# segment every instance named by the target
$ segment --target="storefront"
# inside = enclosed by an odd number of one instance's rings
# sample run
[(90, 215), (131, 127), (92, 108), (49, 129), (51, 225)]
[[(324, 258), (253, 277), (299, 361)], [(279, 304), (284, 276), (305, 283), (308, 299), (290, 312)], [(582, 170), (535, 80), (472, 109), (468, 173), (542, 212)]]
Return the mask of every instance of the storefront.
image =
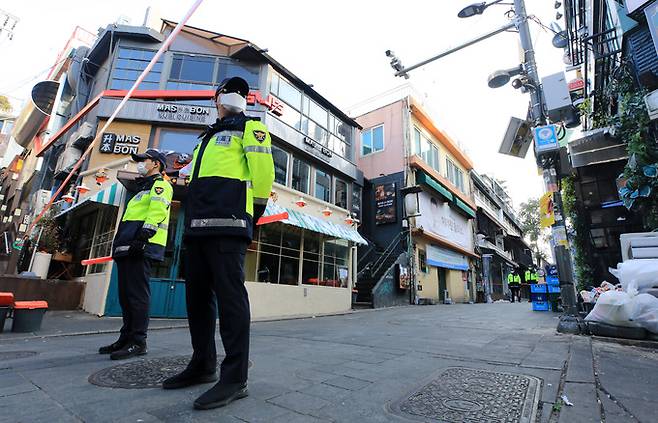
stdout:
[[(251, 90), (246, 114), (257, 117), (268, 126), (272, 136), (276, 178), (272, 195), (263, 219), (257, 226), (246, 256), (246, 285), (250, 295), (252, 316), (256, 318), (340, 312), (351, 308), (351, 289), (356, 277), (356, 245), (367, 243), (356, 231), (355, 219), (360, 216), (362, 176), (353, 163), (353, 140), (359, 125), (253, 45), (237, 40), (246, 46), (231, 58), (214, 51), (206, 41), (221, 35), (193, 29), (181, 34), (178, 46), (187, 48), (191, 54), (178, 51), (168, 53), (140, 89), (161, 89), (157, 91), (136, 91), (95, 146), (76, 183), (90, 189), (79, 193), (72, 184), (70, 191), (76, 198), (72, 206), (57, 214), (71, 240), (78, 278), (87, 282), (83, 309), (94, 314), (119, 315), (115, 267), (110, 263), (84, 267), (78, 264), (83, 259), (109, 255), (113, 236), (129, 195), (124, 188), (137, 175), (129, 154), (152, 148), (191, 155), (203, 128), (216, 120), (216, 111), (212, 105), (213, 86), (227, 74), (238, 74), (248, 80)], [(184, 281), (186, 270), (183, 225), (186, 186), (184, 178), (172, 179), (174, 191), (164, 262), (153, 265), (151, 285), (152, 297), (151, 315), (159, 317), (185, 317)], [(120, 42), (109, 80), (109, 86), (54, 138), (70, 139), (62, 156), (75, 158), (81, 143), (73, 129), (85, 123), (98, 130), (114, 112), (125, 88), (152, 56), (152, 45), (146, 50)], [(61, 163), (59, 175), (66, 175), (66, 163)]]
[(413, 232), (416, 249), (416, 258), (418, 265), (417, 289), (419, 298), (429, 298), (441, 302), (449, 299), (454, 303), (474, 301), (474, 276), (472, 259), (477, 257), (473, 250), (474, 245), (473, 238), (472, 218), (457, 208), (445, 197), (451, 194), (444, 188), (442, 194), (426, 183), (427, 190), (418, 194), (420, 216), (416, 217), (416, 227)]

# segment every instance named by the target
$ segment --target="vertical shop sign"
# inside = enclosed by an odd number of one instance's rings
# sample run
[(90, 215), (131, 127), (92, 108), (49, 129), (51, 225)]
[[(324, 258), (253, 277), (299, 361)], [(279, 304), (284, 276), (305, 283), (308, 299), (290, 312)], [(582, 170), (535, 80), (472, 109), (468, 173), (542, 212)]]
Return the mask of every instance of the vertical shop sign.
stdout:
[(386, 184), (380, 184), (375, 186), (375, 205), (376, 213), (375, 220), (377, 225), (389, 223), (393, 223), (397, 221), (396, 206), (396, 183), (388, 183)]

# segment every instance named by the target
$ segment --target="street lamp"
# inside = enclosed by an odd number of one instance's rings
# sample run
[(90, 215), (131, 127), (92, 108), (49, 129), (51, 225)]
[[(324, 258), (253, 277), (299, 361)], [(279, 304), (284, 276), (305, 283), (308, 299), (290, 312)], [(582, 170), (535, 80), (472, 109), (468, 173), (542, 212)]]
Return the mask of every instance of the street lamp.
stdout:
[(486, 2), (478, 3), (473, 4), (468, 6), (463, 9), (458, 13), (458, 17), (462, 18), (466, 18), (471, 17), (477, 15), (481, 15), (485, 9), (492, 5), (502, 2), (504, 0), (496, 0), (487, 4)]
[(489, 75), (488, 80), (488, 86), (491, 88), (498, 88), (503, 86), (507, 84), (510, 80), (512, 76), (516, 76), (522, 73), (523, 69), (522, 66), (517, 66), (519, 67), (509, 69), (501, 70), (496, 71)]

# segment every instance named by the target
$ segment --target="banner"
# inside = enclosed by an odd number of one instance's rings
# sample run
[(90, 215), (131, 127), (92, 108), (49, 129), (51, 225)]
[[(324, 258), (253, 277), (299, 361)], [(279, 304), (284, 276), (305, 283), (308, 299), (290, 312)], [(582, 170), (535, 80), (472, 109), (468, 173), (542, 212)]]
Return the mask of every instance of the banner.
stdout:
[(394, 223), (397, 221), (396, 206), (396, 183), (386, 183), (386, 184), (375, 185), (375, 205), (376, 213), (375, 220), (377, 225), (388, 223)]
[(547, 192), (541, 197), (539, 202), (540, 206), (540, 227), (543, 228), (549, 227), (555, 223), (555, 218), (553, 198), (553, 192)]

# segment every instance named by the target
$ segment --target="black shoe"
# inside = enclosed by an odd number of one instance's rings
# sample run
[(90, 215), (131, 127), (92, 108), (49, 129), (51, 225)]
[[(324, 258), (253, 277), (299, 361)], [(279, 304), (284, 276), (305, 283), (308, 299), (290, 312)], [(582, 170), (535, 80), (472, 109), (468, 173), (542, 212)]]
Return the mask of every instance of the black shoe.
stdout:
[(137, 356), (147, 354), (146, 342), (142, 344), (134, 342), (128, 342), (124, 347), (117, 351), (111, 353), (110, 358), (113, 360), (121, 360), (126, 359)]
[(194, 403), (194, 408), (200, 410), (204, 410), (222, 407), (238, 399), (244, 398), (248, 396), (248, 391), (246, 382), (244, 383), (230, 384), (224, 384), (220, 382), (196, 399)]
[(100, 347), (98, 351), (100, 355), (101, 354), (110, 354), (121, 349), (125, 345), (126, 341), (119, 340), (107, 346)]
[(199, 384), (215, 382), (219, 379), (218, 378), (216, 371), (200, 371), (187, 368), (180, 373), (165, 380), (162, 385), (163, 389), (177, 389)]

